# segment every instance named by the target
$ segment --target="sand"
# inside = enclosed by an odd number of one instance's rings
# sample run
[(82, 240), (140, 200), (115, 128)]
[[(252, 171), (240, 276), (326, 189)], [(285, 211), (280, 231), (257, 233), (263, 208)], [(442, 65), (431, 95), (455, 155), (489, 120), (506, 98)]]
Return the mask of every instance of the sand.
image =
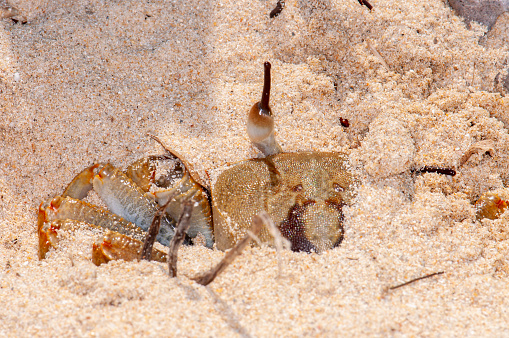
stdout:
[[(373, 12), (354, 1), (288, 1), (279, 17), (269, 18), (276, 1), (106, 1), (94, 0), (60, 1), (18, 1), (10, 2), (28, 19), (26, 25), (2, 19), (0, 36), (0, 336), (358, 336), (508, 336), (509, 212), (497, 220), (476, 220), (473, 204), (484, 192), (509, 186), (509, 99), (501, 81), (507, 72), (508, 46), (502, 35), (485, 35), (486, 28), (472, 22), (470, 29), (441, 0), (373, 1)], [(361, 179), (356, 201), (345, 209), (345, 239), (339, 248), (320, 254), (282, 252), (283, 270), (279, 278), (275, 248), (248, 248), (216, 281), (204, 288), (189, 279), (217, 263), (225, 253), (198, 246), (180, 249), (178, 278), (169, 279), (166, 264), (116, 261), (97, 267), (89, 261), (95, 232), (85, 228), (62, 236), (60, 246), (40, 262), (37, 255), (36, 212), (41, 201), (58, 194), (77, 173), (94, 162), (107, 161), (121, 168), (140, 157), (165, 151), (146, 134), (156, 135), (190, 162), (209, 187), (228, 164), (260, 155), (245, 135), (246, 116), (252, 104), (260, 99), (264, 61), (272, 62), (273, 78), (272, 108), (276, 118), (276, 136), (285, 151), (344, 151), (350, 155), (353, 170)], [(411, 172), (426, 165), (455, 168), (457, 176)], [(491, 140), (494, 149), (465, 155), (478, 141)], [(392, 290), (392, 286), (437, 272), (444, 273)], [(341, 127), (339, 117), (349, 119), (350, 128)]]

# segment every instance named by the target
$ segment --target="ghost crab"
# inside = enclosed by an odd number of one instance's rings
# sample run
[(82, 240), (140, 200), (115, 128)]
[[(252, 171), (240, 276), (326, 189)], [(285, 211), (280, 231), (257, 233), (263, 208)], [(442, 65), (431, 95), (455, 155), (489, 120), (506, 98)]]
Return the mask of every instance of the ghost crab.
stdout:
[[(192, 199), (195, 203), (187, 238), (188, 243), (199, 238), (208, 247), (212, 247), (215, 241), (218, 249), (226, 250), (239, 241), (249, 228), (252, 218), (261, 211), (266, 211), (280, 230), (281, 234), (288, 239), (293, 251), (319, 252), (338, 246), (342, 241), (344, 233), (342, 208), (352, 200), (357, 180), (348, 170), (348, 156), (338, 152), (313, 152), (283, 153), (274, 136), (274, 122), (269, 104), (270, 92), (270, 63), (266, 62), (264, 66), (264, 83), (261, 101), (254, 104), (248, 115), (247, 132), (253, 144), (264, 154), (264, 158), (243, 161), (221, 173), (209, 194), (184, 160), (174, 152), (163, 156), (154, 156), (140, 159), (122, 171), (107, 163), (94, 164), (77, 175), (62, 194), (40, 204), (38, 217), (39, 255), (42, 260), (50, 248), (57, 246), (59, 230), (72, 230), (81, 222), (97, 227), (109, 229), (100, 243), (93, 244), (93, 262), (99, 264), (114, 259), (139, 259), (145, 235), (160, 205), (164, 205), (168, 202), (156, 240), (166, 246), (175, 233), (175, 222), (182, 210), (182, 201)], [(110, 210), (97, 207), (82, 201), (91, 189), (95, 190)], [(151, 259), (165, 261), (165, 254), (153, 248)], [(267, 229), (263, 229), (259, 238), (264, 242), (271, 242), (272, 238)]]

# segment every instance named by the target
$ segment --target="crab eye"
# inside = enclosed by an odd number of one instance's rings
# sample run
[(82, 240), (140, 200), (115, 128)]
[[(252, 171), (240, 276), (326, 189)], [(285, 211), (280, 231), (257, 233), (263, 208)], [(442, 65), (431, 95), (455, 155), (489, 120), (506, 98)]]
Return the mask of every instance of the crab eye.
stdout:
[(302, 191), (303, 187), (302, 184), (298, 184), (291, 188), (291, 191), (295, 192), (299, 192)]
[(337, 192), (344, 192), (342, 191), (346, 190), (337, 183), (334, 183), (333, 186), (334, 191)]

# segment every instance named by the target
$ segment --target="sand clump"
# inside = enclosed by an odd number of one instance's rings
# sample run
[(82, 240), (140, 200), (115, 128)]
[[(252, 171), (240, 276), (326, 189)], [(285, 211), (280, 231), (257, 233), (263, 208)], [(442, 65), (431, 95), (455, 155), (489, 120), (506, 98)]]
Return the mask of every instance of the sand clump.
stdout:
[(415, 156), (415, 148), (413, 140), (408, 130), (404, 125), (401, 120), (391, 117), (379, 115), (369, 126), (369, 132), (362, 144), (361, 157), (365, 159), (364, 168), (370, 176), (384, 178), (404, 172), (410, 169), (413, 164), (413, 159)]
[[(0, 301), (0, 335), (110, 336), (139, 335), (188, 336), (287, 336), (436, 335), (488, 336), (505, 334), (509, 244), (507, 211), (499, 219), (477, 221), (473, 204), (484, 192), (509, 187), (509, 100), (502, 81), (507, 72), (508, 46), (491, 34), (485, 46), (478, 44), (488, 29), (472, 21), (470, 27), (440, 0), (373, 2), (373, 12), (355, 1), (287, 1), (279, 17), (268, 18), (276, 2), (227, 1), (217, 2), (189, 1), (181, 2), (28, 1), (11, 2), (27, 19), (27, 24), (2, 19), (0, 34)], [(189, 280), (217, 263), (225, 253), (198, 246), (180, 249), (178, 278), (169, 280), (165, 264), (142, 262), (113, 262), (97, 267), (90, 262), (90, 245), (97, 233), (86, 228), (62, 235), (61, 245), (42, 261), (37, 260), (36, 210), (42, 201), (59, 193), (78, 172), (95, 161), (109, 161), (120, 168), (140, 157), (164, 152), (147, 134), (156, 135), (188, 160), (209, 187), (229, 164), (259, 155), (245, 133), (247, 111), (260, 98), (264, 60), (272, 62), (273, 80), (271, 107), (275, 114), (276, 136), (285, 151), (343, 151), (350, 154), (352, 169), (362, 180), (354, 203), (345, 209), (345, 239), (340, 247), (320, 255), (282, 251), (283, 276), (279, 278), (275, 248), (249, 248), (208, 288)], [(453, 178), (435, 173), (415, 173), (425, 165), (455, 169)], [(392, 291), (387, 288), (423, 275), (444, 271), (438, 275)], [(463, 156), (481, 141), (490, 141), (490, 148)], [(341, 127), (340, 118), (349, 120), (350, 128)]]

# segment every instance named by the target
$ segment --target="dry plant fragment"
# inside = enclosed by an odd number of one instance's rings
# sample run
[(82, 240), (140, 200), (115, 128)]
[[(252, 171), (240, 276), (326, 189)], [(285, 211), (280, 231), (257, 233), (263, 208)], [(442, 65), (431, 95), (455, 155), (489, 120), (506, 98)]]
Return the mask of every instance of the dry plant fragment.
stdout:
[(362, 5), (367, 7), (370, 10), (372, 10), (373, 6), (366, 0), (358, 0), (358, 1), (361, 5), (362, 7)]
[(459, 165), (461, 166), (466, 163), (473, 154), (478, 153), (487, 153), (493, 156), (494, 150), (494, 141), (492, 140), (483, 140), (473, 144), (463, 156), (461, 157)]
[(437, 272), (420, 277), (416, 278), (404, 283), (391, 287), (389, 287), (389, 290), (393, 290), (401, 287), (406, 286), (417, 281), (435, 276), (440, 275), (446, 273), (443, 271), (439, 271), (441, 272)]
[(387, 64), (381, 55), (375, 47), (367, 41), (367, 43), (368, 47), (373, 54), (377, 57), (382, 65), (386, 70), (386, 71), (390, 71), (390, 70)]
[(421, 168), (413, 170), (411, 171), (418, 173), (418, 174), (427, 173), (436, 173), (444, 175), (454, 176), (456, 175), (456, 171), (454, 169), (441, 167), (429, 166), (425, 166)]
[(1, 7), (0, 10), (0, 19), (10, 18), (16, 16), (20, 14), (18, 10), (16, 8), (12, 7)]
[(283, 0), (278, 0), (275, 8), (270, 12), (269, 17), (272, 18), (277, 17), (282, 11), (284, 7), (285, 3), (285, 1)]
[(171, 241), (169, 246), (168, 259), (169, 277), (176, 277), (177, 273), (177, 268), (178, 250), (180, 246), (183, 242), (188, 229), (189, 229), (191, 216), (194, 203), (192, 200), (188, 200), (183, 203), (183, 209), (180, 216), (175, 234)]
[[(213, 268), (211, 270), (200, 276), (193, 278), (192, 279), (198, 283), (205, 286), (211, 283), (221, 272), (225, 270), (227, 266), (233, 262), (236, 257), (240, 255), (243, 249), (249, 244), (252, 239), (251, 235), (247, 234), (244, 238), (239, 241), (230, 251), (226, 253), (223, 259)], [(258, 235), (263, 225), (267, 226), (266, 220), (263, 216), (258, 215), (253, 218), (251, 231), (253, 235)]]
[(154, 216), (154, 217), (145, 239), (142, 251), (141, 259), (144, 259), (150, 261), (151, 259), (152, 249), (155, 241), (160, 229), (161, 222), (162, 216), (163, 216), (168, 205), (172, 201), (176, 194), (174, 191), (173, 194), (169, 198), (165, 205), (159, 208)]
[(274, 243), (276, 248), (278, 265), (278, 277), (282, 276), (282, 267), (281, 250), (286, 249), (291, 250), (291, 242), (282, 236), (279, 230), (274, 223), (270, 217), (266, 212), (259, 213), (259, 217), (263, 218), (264, 222), (267, 227), (269, 232), (274, 239)]

